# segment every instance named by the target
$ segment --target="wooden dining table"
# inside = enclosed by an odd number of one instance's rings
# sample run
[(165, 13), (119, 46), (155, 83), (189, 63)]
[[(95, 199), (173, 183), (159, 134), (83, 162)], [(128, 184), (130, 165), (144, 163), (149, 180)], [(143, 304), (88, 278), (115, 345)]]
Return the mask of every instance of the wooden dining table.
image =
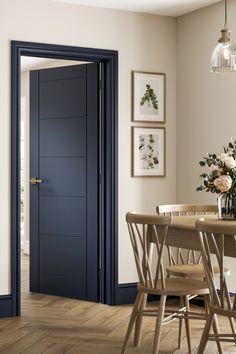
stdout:
[[(217, 215), (190, 215), (186, 216), (171, 216), (171, 223), (169, 227), (165, 244), (169, 246), (185, 249), (190, 249), (202, 252), (201, 244), (196, 226), (196, 221), (199, 219), (205, 219), (206, 223), (208, 224), (212, 222), (212, 224), (224, 225), (225, 223), (230, 224), (235, 228), (236, 224), (236, 221), (228, 221), (218, 220)], [(222, 269), (224, 269), (224, 256), (236, 258), (236, 235), (224, 235), (222, 245), (222, 238), (220, 234), (215, 234), (214, 239), (216, 243), (214, 244), (211, 237), (207, 238), (207, 242), (211, 253), (216, 253), (216, 245), (218, 249), (218, 258), (223, 254), (222, 265)], [(224, 303), (224, 295), (227, 300), (227, 309), (230, 311), (236, 311), (236, 296), (233, 304), (230, 298), (230, 294), (226, 285), (226, 281), (224, 280), (224, 276), (221, 275), (219, 285), (222, 290), (220, 298), (223, 299), (221, 303)], [(225, 335), (232, 337), (232, 333), (236, 333), (234, 321), (232, 317), (228, 315), (231, 327), (231, 333)], [(220, 353), (224, 353), (220, 343), (216, 344)], [(201, 343), (206, 337), (208, 341), (207, 335), (201, 336)], [(199, 354), (204, 353), (199, 348), (198, 350)], [(210, 301), (209, 306), (212, 305)], [(228, 341), (228, 337), (227, 339), (223, 341)], [(151, 233), (151, 239), (153, 237)], [(206, 321), (205, 327), (207, 325)], [(216, 337), (218, 335), (217, 331)], [(204, 248), (203, 243), (202, 246)]]
[[(216, 215), (206, 215), (202, 216), (198, 215), (192, 215), (190, 216), (172, 216), (172, 220), (168, 230), (168, 234), (166, 242), (166, 245), (168, 245), (176, 247), (180, 247), (186, 249), (193, 249), (199, 251), (201, 251), (200, 243), (198, 237), (197, 231), (195, 227), (196, 220), (200, 218), (208, 219), (214, 221), (218, 220)], [(224, 252), (225, 256), (233, 257), (236, 258), (236, 239), (230, 235), (230, 237), (225, 237), (225, 247)], [(218, 221), (221, 222), (236, 223), (236, 221)], [(213, 248), (210, 243), (210, 247), (213, 251)]]

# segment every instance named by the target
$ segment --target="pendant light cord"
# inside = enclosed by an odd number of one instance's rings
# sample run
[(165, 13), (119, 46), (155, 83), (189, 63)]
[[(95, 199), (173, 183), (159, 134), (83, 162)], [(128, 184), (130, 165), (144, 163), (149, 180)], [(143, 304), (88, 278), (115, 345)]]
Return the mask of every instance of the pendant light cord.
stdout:
[(225, 24), (224, 26), (226, 29), (227, 25), (227, 0), (225, 0)]

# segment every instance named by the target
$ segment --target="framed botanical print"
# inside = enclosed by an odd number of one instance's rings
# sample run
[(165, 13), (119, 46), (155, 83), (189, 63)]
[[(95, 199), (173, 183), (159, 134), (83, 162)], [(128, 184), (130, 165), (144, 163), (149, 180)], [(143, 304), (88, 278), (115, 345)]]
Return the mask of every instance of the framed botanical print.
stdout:
[(137, 127), (133, 127), (132, 130), (132, 176), (165, 176), (165, 128), (149, 127), (150, 128)]
[(165, 123), (165, 74), (160, 73), (136, 72), (132, 71), (132, 80), (133, 102), (133, 121), (146, 122), (152, 122)]

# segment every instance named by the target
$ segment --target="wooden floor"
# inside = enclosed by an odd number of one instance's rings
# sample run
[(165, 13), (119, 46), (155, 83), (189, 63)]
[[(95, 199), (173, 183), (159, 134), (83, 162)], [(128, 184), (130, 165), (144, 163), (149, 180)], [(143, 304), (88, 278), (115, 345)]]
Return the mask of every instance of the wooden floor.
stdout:
[[(24, 256), (22, 262), (22, 316), (19, 318), (0, 319), (0, 353), (9, 354), (15, 354), (19, 353), (30, 354), (37, 354), (41, 353), (50, 354), (54, 353), (81, 354), (116, 354), (120, 353), (132, 306), (119, 306), (115, 307), (69, 299), (65, 299), (53, 296), (28, 293), (28, 257)], [(180, 351), (176, 349), (177, 339), (177, 330), (178, 324), (176, 321), (169, 325), (166, 325), (163, 329), (160, 354), (187, 353), (187, 346), (185, 336), (183, 342), (183, 347)], [(133, 348), (131, 342), (126, 354), (151, 354), (154, 325), (154, 319), (148, 317), (145, 321), (145, 329), (142, 346), (138, 348)], [(203, 326), (203, 322), (196, 322), (192, 321), (192, 339), (194, 347), (193, 353), (196, 353)], [(209, 343), (205, 354), (214, 354), (218, 352), (214, 343)], [(236, 346), (230, 346), (224, 343), (225, 353), (236, 353)], [(223, 319), (222, 331), (226, 327), (226, 323)], [(200, 312), (202, 308), (198, 308)]]

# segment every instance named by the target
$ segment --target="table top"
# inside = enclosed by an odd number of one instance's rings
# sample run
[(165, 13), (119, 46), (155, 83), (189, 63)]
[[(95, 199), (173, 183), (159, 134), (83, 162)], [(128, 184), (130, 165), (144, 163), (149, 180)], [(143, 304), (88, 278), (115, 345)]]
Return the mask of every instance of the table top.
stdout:
[(205, 222), (206, 224), (210, 225), (214, 225), (221, 226), (219, 225), (225, 226), (236, 227), (236, 220), (219, 220), (216, 215), (203, 215), (205, 216), (197, 215), (192, 215), (190, 216), (172, 216), (172, 221), (170, 227), (171, 228), (180, 228), (186, 230), (192, 230), (192, 231), (196, 229), (195, 225), (197, 220), (200, 220)]
[[(202, 217), (203, 216), (197, 215), (192, 215), (190, 216), (172, 216), (172, 220), (171, 223), (170, 228), (179, 228), (189, 230), (195, 230), (195, 226), (196, 220)], [(215, 215), (210, 217), (215, 217), (216, 220), (216, 216)]]
[[(167, 239), (166, 244), (170, 246), (179, 247), (187, 249), (193, 249), (199, 251), (201, 251), (200, 243), (198, 237), (196, 226), (195, 224), (197, 220), (204, 219), (206, 224), (222, 225), (231, 225), (234, 230), (236, 235), (236, 221), (228, 221), (218, 220), (217, 215), (203, 215), (205, 216), (197, 215), (193, 215), (191, 216), (173, 216), (171, 225), (169, 226)], [(225, 239), (225, 255), (236, 258), (236, 237), (231, 232)]]

